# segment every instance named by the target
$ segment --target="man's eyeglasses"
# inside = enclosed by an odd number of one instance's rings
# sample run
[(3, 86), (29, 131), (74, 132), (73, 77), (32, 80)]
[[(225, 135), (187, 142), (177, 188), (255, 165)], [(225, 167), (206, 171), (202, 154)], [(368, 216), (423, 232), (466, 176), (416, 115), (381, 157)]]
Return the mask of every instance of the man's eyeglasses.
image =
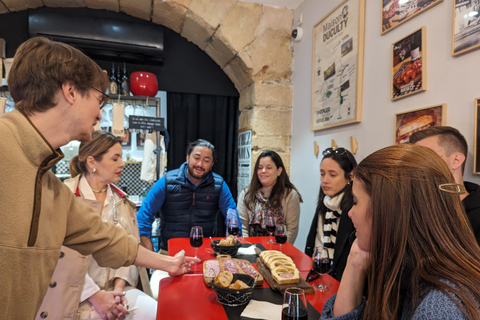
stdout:
[(331, 155), (331, 154), (338, 155), (342, 155), (346, 153), (347, 153), (347, 151), (346, 149), (341, 147), (339, 148), (334, 148), (330, 147), (326, 149), (322, 152), (323, 157), (324, 156)]
[(100, 102), (100, 110), (106, 105), (110, 98), (110, 96), (99, 90), (93, 87), (90, 88), (93, 89), (98, 92), (102, 94), (102, 100)]

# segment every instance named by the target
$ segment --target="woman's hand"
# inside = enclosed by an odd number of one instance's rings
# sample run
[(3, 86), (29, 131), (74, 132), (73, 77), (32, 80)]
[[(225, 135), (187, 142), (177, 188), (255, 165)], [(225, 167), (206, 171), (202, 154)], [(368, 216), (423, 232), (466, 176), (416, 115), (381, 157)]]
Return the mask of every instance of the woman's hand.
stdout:
[(342, 277), (333, 308), (333, 313), (335, 317), (338, 317), (349, 313), (359, 306), (362, 302), (367, 273), (370, 266), (370, 253), (359, 248), (358, 243), (358, 238), (353, 243), (348, 257), (346, 266)]
[(202, 260), (196, 258), (190, 257), (185, 257), (185, 251), (181, 249), (172, 259), (172, 265), (168, 273), (172, 276), (178, 276), (191, 271), (192, 266), (196, 263), (200, 263), (201, 261)]
[(362, 273), (365, 277), (370, 265), (370, 252), (362, 250), (358, 245), (358, 239), (355, 240), (352, 245), (347, 261), (347, 267), (350, 265), (352, 269)]
[(100, 290), (93, 295), (88, 299), (94, 308), (103, 320), (115, 320), (120, 319), (126, 314), (128, 314), (128, 310), (120, 303), (124, 294), (123, 292), (113, 291), (108, 291)]

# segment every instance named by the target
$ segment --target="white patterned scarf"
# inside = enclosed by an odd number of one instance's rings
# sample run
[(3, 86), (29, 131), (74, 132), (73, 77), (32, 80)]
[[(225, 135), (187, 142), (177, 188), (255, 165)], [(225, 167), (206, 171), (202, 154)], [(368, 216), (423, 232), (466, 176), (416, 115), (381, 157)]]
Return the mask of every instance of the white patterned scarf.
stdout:
[(334, 248), (336, 241), (336, 237), (338, 228), (339, 218), (341, 216), (342, 212), (340, 205), (344, 195), (344, 192), (332, 198), (329, 196), (325, 196), (323, 201), (325, 206), (327, 207), (327, 211), (325, 215), (325, 219), (323, 227), (323, 237), (324, 247), (328, 248), (329, 254), (330, 259), (333, 259), (334, 253)]

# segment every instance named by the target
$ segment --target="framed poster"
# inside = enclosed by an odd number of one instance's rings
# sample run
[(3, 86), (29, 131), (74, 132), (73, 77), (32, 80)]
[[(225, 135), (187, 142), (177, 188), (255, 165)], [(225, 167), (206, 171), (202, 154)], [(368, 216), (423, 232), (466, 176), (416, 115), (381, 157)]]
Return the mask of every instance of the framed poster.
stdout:
[(361, 121), (363, 62), (364, 30), (365, 0), (344, 0), (313, 27), (312, 86), (311, 130), (314, 131)]
[(474, 129), (474, 146), (473, 153), (474, 157), (473, 162), (473, 174), (480, 174), (480, 131), (479, 127), (480, 123), (480, 98), (476, 98), (474, 102), (475, 109), (475, 113), (474, 120), (475, 118)]
[(418, 92), (426, 91), (426, 28), (423, 27), (392, 44), (391, 55), (392, 62), (391, 79), (391, 100), (396, 100)]
[(453, 57), (462, 54), (480, 47), (480, 0), (453, 0), (453, 10), (452, 43), (452, 49), (451, 53)]
[(418, 109), (402, 113), (395, 114), (394, 143), (395, 144), (401, 144), (408, 143), (410, 137), (414, 132), (426, 129), (432, 127), (446, 125), (446, 104), (441, 104), (419, 109)]
[(382, 13), (381, 26), (381, 34), (384, 34), (416, 16), (439, 3), (444, 0), (419, 0), (415, 1), (395, 0), (382, 0), (381, 15)]
[(252, 151), (251, 145), (252, 139), (252, 132), (251, 128), (246, 130), (238, 133), (238, 178), (237, 183), (238, 197), (243, 189), (249, 185), (251, 181), (251, 173)]

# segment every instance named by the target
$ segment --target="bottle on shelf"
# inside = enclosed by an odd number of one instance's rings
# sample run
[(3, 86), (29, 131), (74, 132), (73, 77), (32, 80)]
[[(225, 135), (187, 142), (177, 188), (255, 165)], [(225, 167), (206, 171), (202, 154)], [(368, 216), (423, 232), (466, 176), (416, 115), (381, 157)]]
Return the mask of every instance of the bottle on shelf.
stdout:
[(121, 90), (122, 82), (122, 78), (120, 68), (120, 66), (117, 66), (117, 71), (116, 75), (117, 87), (118, 88), (117, 91), (118, 94), (122, 94), (122, 88)]
[(119, 92), (118, 88), (117, 79), (115, 73), (115, 66), (113, 62), (112, 64), (112, 70), (110, 78), (109, 93), (110, 94), (118, 94)]
[(126, 67), (126, 63), (124, 61), (122, 77), (121, 82), (121, 94), (127, 96), (131, 95), (130, 94), (129, 89), (129, 82), (128, 75)]
[(140, 203), (144, 203), (143, 202), (145, 199), (147, 195), (146, 187), (145, 189), (144, 187), (140, 196)]

